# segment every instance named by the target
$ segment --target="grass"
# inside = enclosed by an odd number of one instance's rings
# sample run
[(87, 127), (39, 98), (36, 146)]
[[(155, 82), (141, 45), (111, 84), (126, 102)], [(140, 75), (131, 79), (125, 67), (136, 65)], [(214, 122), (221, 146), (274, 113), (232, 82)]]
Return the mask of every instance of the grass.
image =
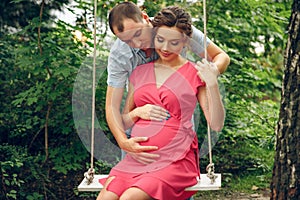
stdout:
[(222, 188), (221, 190), (213, 191), (201, 191), (196, 194), (194, 199), (198, 198), (207, 200), (211, 199), (215, 200), (216, 199), (225, 199), (225, 197), (232, 196), (239, 196), (236, 194), (247, 193), (245, 194), (261, 193), (269, 190), (270, 183), (272, 174), (269, 172), (265, 174), (261, 174), (257, 172), (250, 172), (252, 173), (247, 172), (247, 173), (238, 176), (236, 175), (226, 174), (222, 174), (223, 178), (222, 183)]

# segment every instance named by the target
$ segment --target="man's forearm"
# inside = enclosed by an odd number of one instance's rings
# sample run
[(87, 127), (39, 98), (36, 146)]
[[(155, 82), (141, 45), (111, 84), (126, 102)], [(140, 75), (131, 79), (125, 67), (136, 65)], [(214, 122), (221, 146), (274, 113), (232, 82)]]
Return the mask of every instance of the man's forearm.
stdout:
[(123, 143), (127, 138), (125, 132), (124, 125), (123, 127), (122, 117), (120, 111), (120, 109), (123, 93), (124, 90), (121, 88), (115, 88), (108, 86), (107, 90), (106, 99), (106, 104), (105, 108), (106, 112), (106, 119), (109, 127), (112, 133), (120, 147), (121, 148), (123, 147)]
[(224, 73), (226, 70), (230, 62), (230, 58), (227, 53), (226, 54), (223, 50), (213, 43), (210, 43), (207, 48), (208, 57), (208, 61), (212, 62), (215, 64), (216, 64), (220, 74)]
[(218, 69), (220, 73), (221, 74), (225, 72), (230, 62), (230, 58), (229, 57), (226, 53), (222, 52), (223, 53), (220, 53), (214, 57), (213, 61), (217, 66)]
[(113, 135), (117, 142), (121, 149), (123, 146), (123, 141), (127, 139), (124, 128), (121, 115), (119, 111), (112, 107), (110, 107), (106, 109), (106, 119), (109, 127)]

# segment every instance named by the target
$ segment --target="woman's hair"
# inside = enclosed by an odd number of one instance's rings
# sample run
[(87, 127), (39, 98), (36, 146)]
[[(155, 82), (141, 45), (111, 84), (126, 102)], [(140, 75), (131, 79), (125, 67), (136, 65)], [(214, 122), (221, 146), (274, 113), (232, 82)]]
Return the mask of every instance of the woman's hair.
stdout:
[(124, 19), (128, 19), (128, 18), (133, 20), (136, 22), (142, 22), (143, 20), (142, 13), (140, 9), (137, 5), (132, 2), (122, 2), (117, 5), (110, 11), (108, 19), (109, 19), (109, 26), (112, 32), (115, 34), (115, 33), (113, 29), (115, 26), (119, 32), (123, 32), (124, 30), (124, 24), (123, 26)]
[(179, 7), (175, 6), (169, 6), (167, 7), (162, 9), (154, 18), (152, 22), (153, 27), (156, 29), (162, 26), (175, 27), (176, 27), (189, 37), (191, 37), (192, 31), (192, 27), (191, 16), (183, 9)]

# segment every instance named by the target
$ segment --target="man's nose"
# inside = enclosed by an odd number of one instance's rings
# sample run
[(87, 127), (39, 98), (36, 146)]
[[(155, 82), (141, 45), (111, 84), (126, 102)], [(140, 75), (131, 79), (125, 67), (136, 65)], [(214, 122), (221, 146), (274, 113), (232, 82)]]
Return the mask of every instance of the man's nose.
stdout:
[(140, 40), (136, 39), (132, 39), (132, 42), (135, 48), (140, 48), (142, 44), (142, 42)]

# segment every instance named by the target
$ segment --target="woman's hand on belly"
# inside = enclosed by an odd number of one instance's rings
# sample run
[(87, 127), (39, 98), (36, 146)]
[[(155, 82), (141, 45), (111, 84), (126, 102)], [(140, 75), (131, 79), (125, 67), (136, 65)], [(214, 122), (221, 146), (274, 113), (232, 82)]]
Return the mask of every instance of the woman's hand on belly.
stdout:
[(134, 113), (135, 111), (135, 115), (142, 119), (147, 120), (158, 121), (162, 121), (168, 119), (170, 116), (169, 112), (165, 109), (162, 107), (157, 105), (147, 104), (146, 105), (135, 108)]

